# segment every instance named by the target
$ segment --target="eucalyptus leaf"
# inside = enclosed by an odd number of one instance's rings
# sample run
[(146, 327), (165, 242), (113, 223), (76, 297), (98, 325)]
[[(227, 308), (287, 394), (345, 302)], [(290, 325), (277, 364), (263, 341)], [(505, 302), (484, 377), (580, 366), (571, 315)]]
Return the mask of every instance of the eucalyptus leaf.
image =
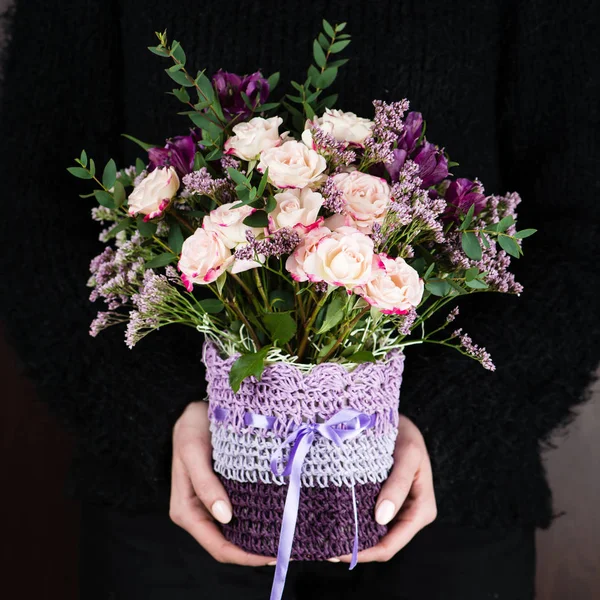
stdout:
[(146, 262), (143, 266), (147, 269), (155, 268), (159, 268), (167, 265), (173, 262), (177, 257), (173, 254), (169, 252), (166, 252), (161, 254)]
[(115, 202), (111, 194), (103, 190), (95, 190), (94, 193), (97, 202), (101, 205), (107, 208), (113, 209), (116, 207)]
[(194, 85), (193, 81), (190, 81), (190, 77), (180, 70), (174, 72), (167, 68), (165, 71), (173, 81), (182, 86), (187, 87), (193, 87)]
[(122, 219), (119, 223), (108, 232), (107, 237), (109, 239), (113, 237), (118, 233), (124, 230), (128, 227), (133, 224), (133, 220), (131, 217), (127, 217)]
[(245, 175), (233, 167), (229, 167), (227, 170), (229, 174), (233, 181), (239, 185), (243, 185), (244, 187), (248, 187), (249, 183)]
[(478, 279), (472, 279), (474, 280), (467, 281), (466, 284), (469, 287), (473, 289), (487, 289), (488, 285), (484, 282)]
[(83, 167), (87, 167), (87, 162), (88, 160), (87, 155), (85, 150), (82, 150), (79, 160)]
[(350, 40), (346, 40), (342, 41), (336, 42), (330, 47), (329, 51), (334, 54), (340, 52), (344, 49), (350, 44)]
[(222, 301), (218, 299), (214, 298), (209, 298), (197, 302), (198, 306), (205, 312), (209, 314), (217, 314), (223, 311), (224, 305)]
[(313, 43), (313, 56), (318, 67), (324, 68), (326, 64), (326, 57), (322, 47), (316, 39)]
[(329, 22), (327, 20), (323, 19), (323, 23), (322, 21), (324, 31), (332, 38), (335, 36), (335, 32), (333, 28)]
[(507, 216), (500, 220), (500, 221), (497, 226), (497, 231), (500, 232), (505, 232), (514, 222), (514, 218), (511, 216)]
[(92, 179), (92, 175), (85, 169), (80, 167), (71, 167), (67, 168), (67, 170), (70, 174), (78, 178), (83, 179)]
[(121, 181), (117, 179), (114, 184), (114, 191), (113, 196), (116, 207), (119, 207), (123, 205), (126, 199), (126, 194), (125, 189)]
[(343, 309), (345, 304), (345, 300), (339, 294), (335, 294), (327, 306), (323, 322), (316, 333), (319, 335), (324, 333), (330, 330), (338, 324), (343, 319), (344, 313)]
[(536, 233), (538, 231), (535, 229), (525, 229), (515, 233), (514, 237), (518, 239), (523, 239), (528, 237)]
[(150, 238), (155, 234), (157, 228), (157, 224), (148, 221), (144, 221), (143, 215), (138, 215), (136, 219), (136, 226), (138, 230), (143, 237)]
[(267, 81), (269, 86), (269, 91), (272, 92), (273, 90), (278, 84), (280, 77), (280, 72), (276, 72), (274, 73), (268, 77)]
[(480, 244), (478, 239), (475, 233), (471, 232), (463, 232), (461, 238), (462, 249), (463, 249), (465, 253), (470, 259), (478, 261), (482, 259), (482, 252)]
[(244, 224), (250, 227), (268, 227), (269, 221), (268, 214), (263, 210), (256, 210), (251, 214), (243, 220), (243, 225)]
[(451, 291), (452, 287), (445, 281), (440, 279), (434, 278), (426, 282), (425, 287), (431, 294), (435, 296), (442, 297), (447, 296)]
[(316, 82), (316, 86), (320, 89), (324, 89), (330, 86), (336, 78), (338, 72), (337, 68), (327, 68), (318, 78)]
[(519, 246), (515, 240), (508, 236), (504, 235), (500, 235), (498, 238), (498, 242), (502, 249), (506, 251), (510, 255), (518, 259), (521, 255), (521, 250)]
[(268, 213), (272, 212), (276, 207), (277, 206), (277, 202), (274, 196), (270, 195), (268, 199), (266, 204), (265, 211)]
[(105, 188), (109, 189), (112, 188), (116, 180), (116, 174), (117, 170), (116, 166), (115, 161), (111, 158), (106, 165), (103, 172), (102, 178), (102, 182)]
[(186, 61), (186, 56), (184, 51), (179, 42), (174, 40), (171, 48), (171, 52), (175, 59), (184, 65), (185, 65)]

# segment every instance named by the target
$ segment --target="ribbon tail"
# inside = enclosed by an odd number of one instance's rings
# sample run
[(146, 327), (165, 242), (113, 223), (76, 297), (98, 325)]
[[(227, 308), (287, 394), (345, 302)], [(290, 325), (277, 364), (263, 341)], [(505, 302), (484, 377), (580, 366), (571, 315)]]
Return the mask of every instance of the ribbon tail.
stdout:
[(354, 517), (354, 530), (355, 530), (353, 547), (352, 558), (350, 563), (349, 570), (351, 570), (356, 566), (358, 559), (358, 546), (359, 542), (358, 521), (357, 506), (355, 490), (355, 486), (353, 483), (352, 488), (353, 513)]
[(271, 591), (270, 600), (281, 600), (290, 560), (298, 513), (301, 484), (301, 473), (304, 460), (314, 439), (314, 433), (302, 437), (296, 448), (292, 464), (282, 521), (274, 580)]

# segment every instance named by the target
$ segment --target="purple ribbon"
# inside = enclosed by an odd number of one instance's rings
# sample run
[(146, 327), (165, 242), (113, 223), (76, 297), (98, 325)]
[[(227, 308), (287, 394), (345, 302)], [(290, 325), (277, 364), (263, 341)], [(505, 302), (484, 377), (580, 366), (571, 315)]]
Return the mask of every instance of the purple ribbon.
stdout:
[[(342, 409), (324, 423), (307, 423), (296, 427), (273, 453), (271, 459), (271, 470), (275, 476), (290, 477), (288, 490), (286, 498), (279, 541), (276, 570), (270, 600), (280, 600), (282, 596), (290, 560), (299, 506), (302, 466), (310, 448), (318, 435), (330, 440), (341, 448), (344, 441), (355, 438), (374, 425), (376, 415), (370, 416), (352, 409)], [(357, 563), (358, 547), (358, 523), (355, 490), (353, 484), (352, 494), (355, 531), (352, 558), (349, 569), (353, 569)], [(247, 413), (246, 424), (261, 427), (263, 422), (264, 416)], [(291, 446), (287, 463), (281, 471), (279, 464), (284, 448)]]

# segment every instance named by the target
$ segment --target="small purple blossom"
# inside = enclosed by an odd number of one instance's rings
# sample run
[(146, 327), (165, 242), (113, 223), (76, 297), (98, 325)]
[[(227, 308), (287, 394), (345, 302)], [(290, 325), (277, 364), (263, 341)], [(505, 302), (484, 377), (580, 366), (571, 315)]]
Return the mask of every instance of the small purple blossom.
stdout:
[(259, 71), (242, 77), (236, 74), (219, 70), (213, 77), (212, 82), (218, 96), (224, 114), (229, 121), (237, 117), (243, 120), (250, 116), (252, 112), (247, 106), (242, 96), (242, 93), (246, 94), (252, 106), (256, 106), (265, 103), (269, 95), (269, 86), (268, 82)]
[(342, 191), (337, 188), (334, 182), (333, 178), (328, 178), (326, 182), (320, 190), (319, 190), (324, 199), (323, 207), (333, 213), (342, 214), (346, 203)]
[(406, 314), (401, 316), (398, 323), (397, 327), (399, 332), (403, 335), (407, 336), (411, 334), (413, 325), (416, 320), (418, 316), (416, 309), (412, 308)]
[(453, 338), (459, 338), (460, 342), (460, 346), (465, 353), (480, 362), (485, 369), (495, 372), (496, 368), (491, 358), (491, 356), (484, 348), (474, 344), (470, 336), (462, 333), (462, 329), (458, 329), (451, 334)]
[(403, 118), (409, 106), (408, 100), (407, 99), (389, 104), (379, 100), (372, 101), (375, 108), (374, 125), (371, 137), (365, 139), (365, 150), (363, 161), (366, 160), (369, 164), (378, 163), (390, 163), (394, 161), (393, 147), (403, 133), (404, 127), (404, 123)]
[(326, 132), (316, 124), (312, 123), (308, 126), (311, 132), (313, 149), (326, 156), (330, 164), (335, 167), (346, 166), (355, 162), (357, 157), (356, 152), (348, 149), (348, 143), (336, 140), (334, 136)]
[(241, 165), (241, 161), (230, 155), (223, 155), (220, 160), (221, 167), (225, 173), (229, 167), (230, 168), (239, 169)]
[(446, 323), (448, 324), (454, 321), (459, 314), (459, 308), (458, 306), (453, 308), (446, 318)]
[(234, 253), (236, 260), (255, 260), (257, 256), (267, 258), (272, 256), (277, 257), (291, 254), (301, 242), (301, 238), (297, 231), (291, 228), (283, 227), (264, 239), (257, 240), (253, 233), (247, 229), (246, 234), (247, 244), (238, 246)]
[(232, 201), (235, 194), (232, 183), (229, 179), (223, 178), (215, 179), (209, 173), (205, 166), (199, 170), (191, 172), (183, 177), (182, 181), (184, 188), (181, 194), (181, 198), (188, 198), (195, 194), (216, 199), (223, 203), (227, 203)]

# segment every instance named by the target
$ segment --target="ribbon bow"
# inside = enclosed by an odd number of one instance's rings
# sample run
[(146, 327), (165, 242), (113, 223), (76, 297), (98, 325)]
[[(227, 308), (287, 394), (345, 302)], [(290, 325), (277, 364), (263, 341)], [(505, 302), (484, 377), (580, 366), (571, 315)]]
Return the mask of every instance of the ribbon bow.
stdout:
[[(281, 600), (289, 565), (299, 506), (302, 466), (311, 447), (318, 435), (330, 440), (341, 448), (344, 441), (355, 438), (374, 425), (375, 415), (371, 416), (352, 409), (342, 409), (324, 423), (307, 423), (296, 427), (273, 453), (271, 459), (271, 469), (275, 476), (290, 476), (289, 485), (285, 503), (279, 542), (276, 569), (270, 600)], [(354, 568), (357, 562), (358, 546), (358, 522), (355, 489), (353, 484), (352, 493), (355, 534), (350, 569)], [(262, 415), (247, 413), (245, 420), (246, 425), (270, 428), (273, 423)], [(284, 448), (292, 446), (287, 463), (282, 470), (278, 467)]]

